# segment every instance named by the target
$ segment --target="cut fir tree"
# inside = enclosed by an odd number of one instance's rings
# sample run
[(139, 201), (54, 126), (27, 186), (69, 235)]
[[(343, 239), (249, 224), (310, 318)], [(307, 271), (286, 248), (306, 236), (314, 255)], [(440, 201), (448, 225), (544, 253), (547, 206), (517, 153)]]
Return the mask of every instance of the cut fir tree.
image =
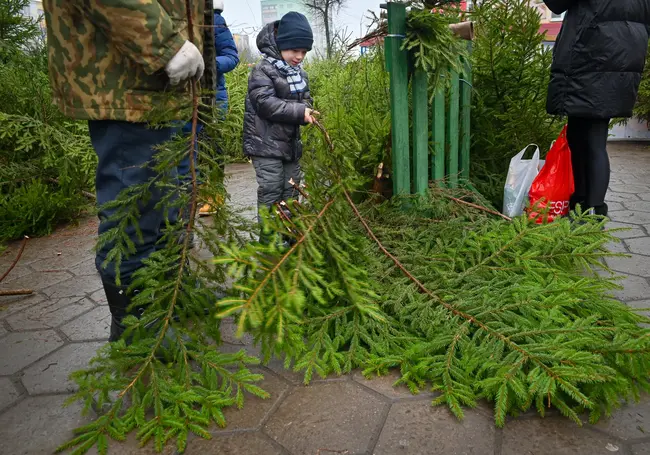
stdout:
[[(554, 407), (580, 425), (580, 415), (588, 411), (592, 422), (609, 413), (625, 399), (634, 399), (649, 389), (650, 331), (639, 324), (650, 322), (609, 296), (616, 285), (598, 274), (612, 237), (598, 220), (583, 216), (578, 227), (567, 219), (540, 227), (522, 218), (509, 222), (457, 201), (478, 201), (477, 195), (432, 188), (426, 198), (396, 199), (382, 204), (363, 203), (368, 175), (358, 170), (367, 166), (347, 134), (330, 137), (323, 130), (310, 133), (303, 164), (309, 186), (301, 204), (293, 201), (262, 216), (265, 231), (274, 240), (267, 246), (241, 237), (245, 230), (226, 207), (220, 207), (212, 225), (204, 225), (190, 213), (189, 220), (168, 220), (164, 247), (150, 257), (133, 284), (139, 291), (132, 304), (145, 310), (139, 318), (130, 317), (125, 340), (105, 346), (88, 369), (74, 374), (80, 391), (72, 398), (102, 412), (94, 422), (77, 430), (76, 437), (60, 449), (82, 454), (94, 446), (106, 454), (109, 440), (123, 440), (133, 431), (143, 445), (151, 441), (159, 452), (170, 442), (184, 452), (190, 433), (210, 439), (210, 425), (227, 426), (224, 409), (244, 405), (244, 391), (263, 398), (269, 395), (256, 384), (263, 378), (250, 369), (260, 360), (246, 355), (220, 353), (219, 320), (225, 317), (235, 317), (239, 334), (252, 333), (266, 360), (279, 356), (287, 367), (303, 372), (306, 384), (316, 375), (324, 377), (360, 369), (369, 377), (396, 369), (413, 394), (429, 388), (438, 393), (433, 405), (447, 405), (458, 417), (484, 397), (494, 403), (496, 425), (504, 425), (508, 416), (535, 409), (541, 414)], [(155, 163), (160, 178), (132, 190), (115, 202), (117, 222), (135, 223), (139, 200), (154, 188), (177, 188), (164, 204), (177, 210), (224, 192), (219, 165), (210, 156), (210, 142), (219, 138), (219, 125), (207, 119), (205, 137), (200, 140), (204, 185), (198, 189), (195, 171), (191, 183), (179, 185), (169, 174), (195, 139), (178, 140), (161, 148)], [(119, 227), (99, 239), (114, 244), (113, 262), (129, 256), (130, 243)], [(207, 265), (189, 251), (192, 232), (218, 259)], [(216, 286), (229, 276), (226, 298), (217, 298)], [(325, 128), (342, 120), (325, 112), (323, 122)]]
[(362, 368), (366, 375), (385, 374), (392, 368), (399, 368), (402, 382), (415, 393), (429, 387), (440, 394), (433, 404), (447, 404), (460, 419), (463, 415), (462, 406), (474, 406), (481, 397), (494, 402), (496, 425), (503, 426), (507, 415), (516, 415), (533, 407), (542, 415), (552, 406), (580, 425), (580, 414), (588, 410), (592, 423), (621, 404), (621, 399), (638, 398), (641, 392), (649, 390), (650, 352), (650, 331), (638, 324), (649, 321), (610, 296), (615, 284), (596, 273), (603, 268), (602, 258), (609, 255), (606, 246), (613, 238), (601, 222), (586, 217), (578, 228), (568, 219), (540, 227), (522, 218), (510, 222), (490, 219), (488, 214), (458, 203), (444, 190), (432, 189), (428, 199), (410, 200), (406, 211), (398, 200), (378, 206), (367, 204), (357, 208), (345, 183), (355, 181), (351, 167), (343, 165), (328, 174), (318, 163), (336, 158), (345, 163), (344, 155), (330, 148), (326, 156), (316, 153), (307, 169), (311, 182), (310, 210), (301, 206), (292, 211), (290, 230), (282, 221), (271, 222), (270, 229), (295, 238), (295, 244), (286, 251), (255, 247), (233, 248), (218, 262), (230, 265), (238, 296), (220, 302), (221, 316), (237, 314), (240, 332), (254, 333), (266, 356), (284, 355), (286, 365), (304, 373), (307, 384), (315, 372), (324, 377)]

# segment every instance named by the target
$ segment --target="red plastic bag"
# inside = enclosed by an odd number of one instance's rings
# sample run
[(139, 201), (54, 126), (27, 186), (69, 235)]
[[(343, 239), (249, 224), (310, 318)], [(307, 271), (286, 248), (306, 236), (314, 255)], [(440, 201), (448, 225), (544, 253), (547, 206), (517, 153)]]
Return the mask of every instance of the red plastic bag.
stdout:
[(537, 223), (552, 222), (555, 218), (567, 215), (569, 211), (569, 201), (574, 191), (574, 183), (571, 158), (571, 154), (566, 137), (566, 125), (553, 145), (547, 155), (545, 164), (532, 184), (529, 194), (530, 205), (528, 210), (530, 219), (535, 219)]

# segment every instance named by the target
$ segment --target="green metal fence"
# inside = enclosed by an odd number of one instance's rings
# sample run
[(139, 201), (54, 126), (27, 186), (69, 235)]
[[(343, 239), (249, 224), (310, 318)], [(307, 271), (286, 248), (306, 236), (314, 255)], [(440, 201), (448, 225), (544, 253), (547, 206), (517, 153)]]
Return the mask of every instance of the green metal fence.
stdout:
[[(469, 62), (462, 62), (462, 74), (449, 69), (445, 75), (449, 80), (430, 102), (428, 76), (424, 70), (417, 68), (413, 71), (411, 82), (411, 102), (409, 103), (409, 80), (408, 53), (402, 47), (406, 31), (406, 6), (402, 3), (391, 2), (381, 6), (388, 10), (388, 34), (386, 38), (386, 57), (390, 80), (392, 127), (392, 170), (394, 194), (426, 194), (430, 179), (454, 188), (469, 178), (471, 87), (471, 67)], [(412, 123), (409, 115), (412, 109)]]

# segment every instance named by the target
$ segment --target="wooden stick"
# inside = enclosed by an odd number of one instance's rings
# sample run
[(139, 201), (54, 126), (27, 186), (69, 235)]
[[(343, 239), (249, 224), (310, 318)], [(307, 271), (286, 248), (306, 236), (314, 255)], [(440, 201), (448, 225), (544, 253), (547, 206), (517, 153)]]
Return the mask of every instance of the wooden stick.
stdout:
[(21, 247), (16, 257), (13, 262), (9, 268), (0, 278), (0, 282), (2, 282), (9, 274), (17, 264), (21, 257), (26, 246), (27, 242), (29, 238), (28, 236), (24, 236), (21, 246)]
[(34, 291), (29, 289), (20, 289), (16, 290), (0, 290), (0, 297), (5, 296), (30, 295), (34, 293)]

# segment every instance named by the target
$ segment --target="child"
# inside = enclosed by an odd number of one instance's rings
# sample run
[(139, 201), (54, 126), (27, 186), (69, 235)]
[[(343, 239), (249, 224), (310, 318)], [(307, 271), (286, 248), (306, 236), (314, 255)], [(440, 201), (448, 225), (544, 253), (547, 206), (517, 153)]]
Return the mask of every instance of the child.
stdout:
[(315, 122), (316, 112), (312, 110), (307, 75), (300, 65), (313, 44), (313, 34), (306, 16), (296, 12), (289, 12), (278, 21), (268, 24), (257, 36), (257, 46), (264, 58), (254, 67), (250, 76), (244, 121), (244, 154), (252, 159), (258, 183), (258, 209), (263, 206), (272, 207), (275, 203), (295, 198), (297, 192), (288, 180), (299, 183), (302, 177), (299, 162), (302, 155), (302, 145), (299, 126)]

